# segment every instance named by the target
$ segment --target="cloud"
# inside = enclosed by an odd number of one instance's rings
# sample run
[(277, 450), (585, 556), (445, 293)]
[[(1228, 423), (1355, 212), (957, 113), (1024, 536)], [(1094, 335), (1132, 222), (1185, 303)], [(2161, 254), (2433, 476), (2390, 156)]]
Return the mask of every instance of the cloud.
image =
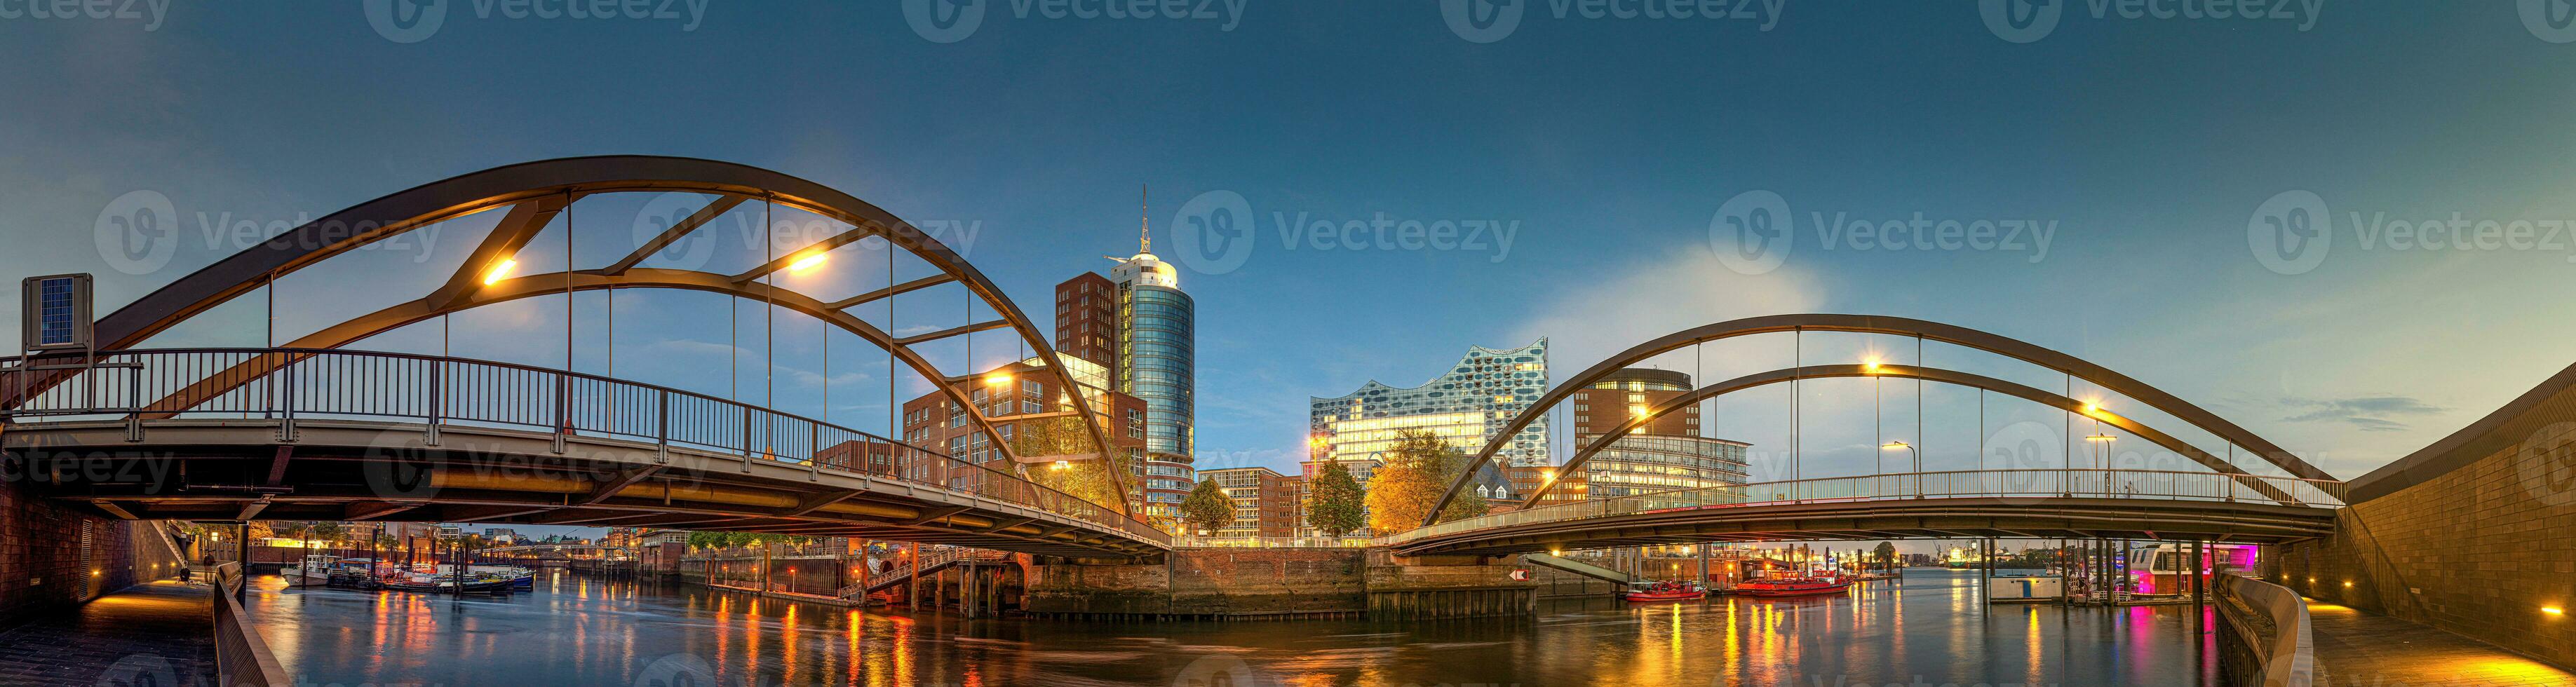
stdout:
[(1560, 378), (1643, 342), (1692, 327), (1749, 316), (1813, 312), (1825, 301), (1823, 286), (1809, 274), (1795, 269), (1782, 269), (1758, 276), (1745, 276), (1726, 267), (1704, 246), (1693, 244), (1672, 252), (1662, 261), (1599, 271), (1612, 277), (1562, 291), (1533, 308), (1533, 316), (1506, 341), (1531, 341), (1543, 336), (1550, 338), (1550, 376)]
[(2365, 432), (2404, 431), (2410, 428), (2406, 423), (2391, 419), (2390, 416), (2423, 416), (2440, 414), (2447, 410), (2408, 396), (2382, 395), (2331, 399), (2289, 397), (2281, 399), (2281, 405), (2295, 411), (2305, 411), (2282, 418), (2286, 422), (2332, 422), (2350, 424)]

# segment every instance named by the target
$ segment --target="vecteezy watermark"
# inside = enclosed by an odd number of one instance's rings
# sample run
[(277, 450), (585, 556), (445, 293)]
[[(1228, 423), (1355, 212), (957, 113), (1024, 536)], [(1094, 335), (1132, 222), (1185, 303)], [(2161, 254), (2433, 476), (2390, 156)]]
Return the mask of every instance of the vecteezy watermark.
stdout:
[[(681, 192), (659, 193), (639, 207), (629, 227), (635, 247), (655, 247), (640, 265), (685, 271), (701, 269), (712, 259), (718, 247), (730, 244), (753, 255), (777, 256), (790, 255), (824, 243), (853, 230), (849, 224), (813, 217), (773, 219), (764, 226), (758, 209), (737, 209), (708, 218), (695, 217), (716, 202), (701, 194)], [(983, 220), (933, 219), (912, 222), (894, 232), (896, 246), (910, 250), (933, 240), (962, 258), (969, 257), (984, 228)], [(847, 244), (860, 251), (883, 250), (887, 236), (873, 233)], [(672, 237), (673, 229), (685, 229)]]
[(1510, 37), (1522, 23), (1529, 3), (1544, 1), (1553, 19), (1620, 20), (1722, 21), (1753, 25), (1757, 31), (1768, 32), (1778, 25), (1788, 0), (1440, 0), (1442, 15), (1451, 31), (1462, 39), (1476, 43), (1493, 43)]
[(405, 44), (421, 42), (437, 34), (449, 17), (451, 3), (464, 3), (476, 19), (547, 20), (638, 20), (676, 23), (682, 32), (693, 32), (703, 23), (709, 0), (363, 0), (363, 11), (369, 23), (379, 35), (392, 42)]
[(2541, 40), (2559, 44), (2576, 42), (2576, 0), (2519, 0), (2517, 9), (2521, 20), (2528, 31)]
[[(533, 452), (520, 443), (444, 433), (433, 446), (422, 431), (388, 430), (376, 433), (359, 455), (362, 481), (374, 497), (397, 500), (423, 500), (435, 497), (449, 484), (516, 480), (573, 478), (601, 485), (626, 479), (627, 473), (642, 467), (634, 452), (570, 441), (559, 455), (541, 447)], [(703, 475), (715, 470), (748, 470), (747, 465), (774, 458), (764, 456), (719, 458), (695, 451), (668, 451), (664, 459), (645, 452), (641, 457), (651, 461), (659, 484), (683, 488), (700, 485)]]
[(1173, 687), (1277, 687), (1283, 683), (1278, 677), (1255, 669), (1235, 656), (1227, 654), (1208, 654), (1195, 659), (1181, 670), (1169, 684)]
[(174, 687), (181, 684), (176, 674), (175, 668), (166, 658), (159, 655), (146, 653), (126, 655), (100, 673), (95, 684), (99, 687)]
[(717, 683), (715, 670), (709, 662), (698, 655), (686, 653), (676, 653), (660, 657), (645, 665), (629, 684), (633, 687), (711, 687)]
[(1019, 20), (1034, 18), (1057, 20), (1170, 20), (1213, 22), (1221, 32), (1229, 32), (1241, 25), (1249, 0), (901, 0), (901, 10), (906, 21), (917, 35), (933, 43), (954, 43), (972, 36), (985, 22), (990, 2), (1007, 2), (1011, 18)]
[(2576, 422), (2555, 422), (2536, 430), (2522, 442), (2514, 458), (2517, 475), (2528, 493), (2544, 507), (2563, 507), (2576, 502)]
[[(2094, 20), (2229, 20), (2276, 21), (2292, 23), (2300, 33), (2308, 31), (2318, 22), (2325, 0), (2080, 0)], [(1994, 35), (2009, 42), (2027, 44), (2046, 38), (2057, 28), (2067, 7), (2079, 0), (1979, 0), (1978, 9), (1985, 24)]]
[[(2046, 259), (2060, 221), (2022, 218), (1990, 219), (1933, 218), (1921, 211), (1875, 221), (1843, 211), (1809, 213), (1813, 241), (1821, 250), (1949, 252), (2028, 252), (2027, 261), (2034, 264)], [(1789, 204), (1779, 193), (1755, 189), (1737, 194), (1721, 206), (1708, 223), (1709, 247), (1726, 267), (1745, 275), (1761, 275), (1780, 267), (1795, 250), (1798, 232)]]
[(155, 31), (165, 23), (172, 0), (0, 0), (0, 20), (54, 20), (141, 21), (143, 32)]
[[(2576, 263), (2576, 219), (2473, 218), (2456, 211), (2445, 217), (2408, 218), (2381, 211), (2348, 211), (2341, 228), (2349, 228), (2355, 248), (2366, 251), (2545, 252), (2565, 253), (2567, 262)], [(2313, 191), (2291, 190), (2277, 194), (2255, 208), (2247, 223), (2248, 246), (2255, 259), (2268, 269), (2283, 276), (2303, 274), (2319, 267), (2334, 247), (2339, 228), (2324, 199)]]
[[(292, 219), (235, 215), (232, 211), (194, 211), (194, 227), (187, 225), (169, 197), (152, 189), (127, 192), (106, 204), (94, 222), (94, 244), (110, 268), (130, 275), (145, 275), (166, 267), (180, 245), (194, 239), (200, 248), (228, 254), (287, 237), (301, 247), (316, 248), (379, 232), (384, 225), (373, 221), (345, 222), (329, 218), (318, 222), (305, 212)], [(366, 244), (361, 250), (389, 250), (409, 252), (415, 263), (428, 260), (443, 228), (434, 223)]]
[(113, 484), (139, 488), (144, 494), (160, 494), (174, 492), (180, 487), (179, 470), (181, 462), (177, 454), (164, 452), (55, 450), (32, 448), (0, 454), (0, 485), (24, 482), (62, 486)]
[[(1506, 260), (1523, 221), (1515, 219), (1470, 218), (1466, 219), (1396, 217), (1382, 211), (1369, 213), (1365, 218), (1322, 218), (1305, 211), (1291, 213), (1274, 211), (1269, 216), (1281, 250), (1489, 252), (1489, 263)], [(1253, 209), (1241, 194), (1226, 190), (1202, 192), (1183, 205), (1167, 225), (1176, 245), (1175, 257), (1180, 263), (1204, 274), (1225, 274), (1241, 268), (1261, 239)]]

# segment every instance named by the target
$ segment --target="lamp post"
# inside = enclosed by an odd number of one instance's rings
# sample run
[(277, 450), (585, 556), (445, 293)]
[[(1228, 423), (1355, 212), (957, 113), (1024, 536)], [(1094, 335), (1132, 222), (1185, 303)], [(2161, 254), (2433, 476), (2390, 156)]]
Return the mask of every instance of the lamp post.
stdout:
[(1912, 474), (1916, 489), (1915, 490), (1914, 498), (1923, 498), (1921, 486), (1922, 472), (1921, 456), (1918, 448), (1902, 441), (1891, 441), (1882, 446), (1882, 450), (1891, 450), (1899, 448), (1905, 449), (1912, 453)]
[(2097, 469), (2101, 471), (2102, 479), (2101, 490), (2107, 496), (2112, 494), (2110, 467), (2107, 461), (2107, 453), (2112, 443), (2116, 441), (2116, 437), (2106, 434), (2099, 433), (2085, 437), (2086, 441), (2094, 446), (2095, 459)]

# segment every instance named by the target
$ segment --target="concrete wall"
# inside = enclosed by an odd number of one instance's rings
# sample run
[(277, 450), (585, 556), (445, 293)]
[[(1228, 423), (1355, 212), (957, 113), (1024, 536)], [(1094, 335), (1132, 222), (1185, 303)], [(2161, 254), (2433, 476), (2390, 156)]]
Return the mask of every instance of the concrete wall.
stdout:
[[(0, 626), (14, 624), (36, 613), (69, 607), (136, 583), (132, 540), (128, 524), (79, 512), (42, 498), (23, 480), (0, 481)], [(88, 564), (83, 564), (82, 532), (89, 533)]]
[(2327, 539), (2269, 548), (2261, 567), (2265, 578), (2313, 598), (2413, 621), (2487, 642), (2565, 667), (2576, 667), (2576, 618), (2542, 612), (2543, 607), (2576, 607), (2576, 366), (2510, 404), (2457, 434), (2352, 482), (2351, 506), (2339, 511), (2337, 534)]

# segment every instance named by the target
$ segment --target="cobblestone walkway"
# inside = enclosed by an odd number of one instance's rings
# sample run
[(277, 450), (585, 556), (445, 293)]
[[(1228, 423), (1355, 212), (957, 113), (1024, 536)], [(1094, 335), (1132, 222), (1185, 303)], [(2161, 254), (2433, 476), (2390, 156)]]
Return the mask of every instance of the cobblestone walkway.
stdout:
[(2481, 642), (2395, 618), (2364, 613), (2345, 606), (2313, 601), (2307, 604), (2312, 617), (2317, 664), (2317, 687), (2418, 687), (2559, 686), (2576, 685), (2576, 675)]
[(208, 687), (215, 685), (210, 600), (211, 587), (204, 584), (184, 585), (164, 580), (113, 593), (55, 617), (43, 617), (0, 632), (0, 685), (65, 685), (113, 687)]

